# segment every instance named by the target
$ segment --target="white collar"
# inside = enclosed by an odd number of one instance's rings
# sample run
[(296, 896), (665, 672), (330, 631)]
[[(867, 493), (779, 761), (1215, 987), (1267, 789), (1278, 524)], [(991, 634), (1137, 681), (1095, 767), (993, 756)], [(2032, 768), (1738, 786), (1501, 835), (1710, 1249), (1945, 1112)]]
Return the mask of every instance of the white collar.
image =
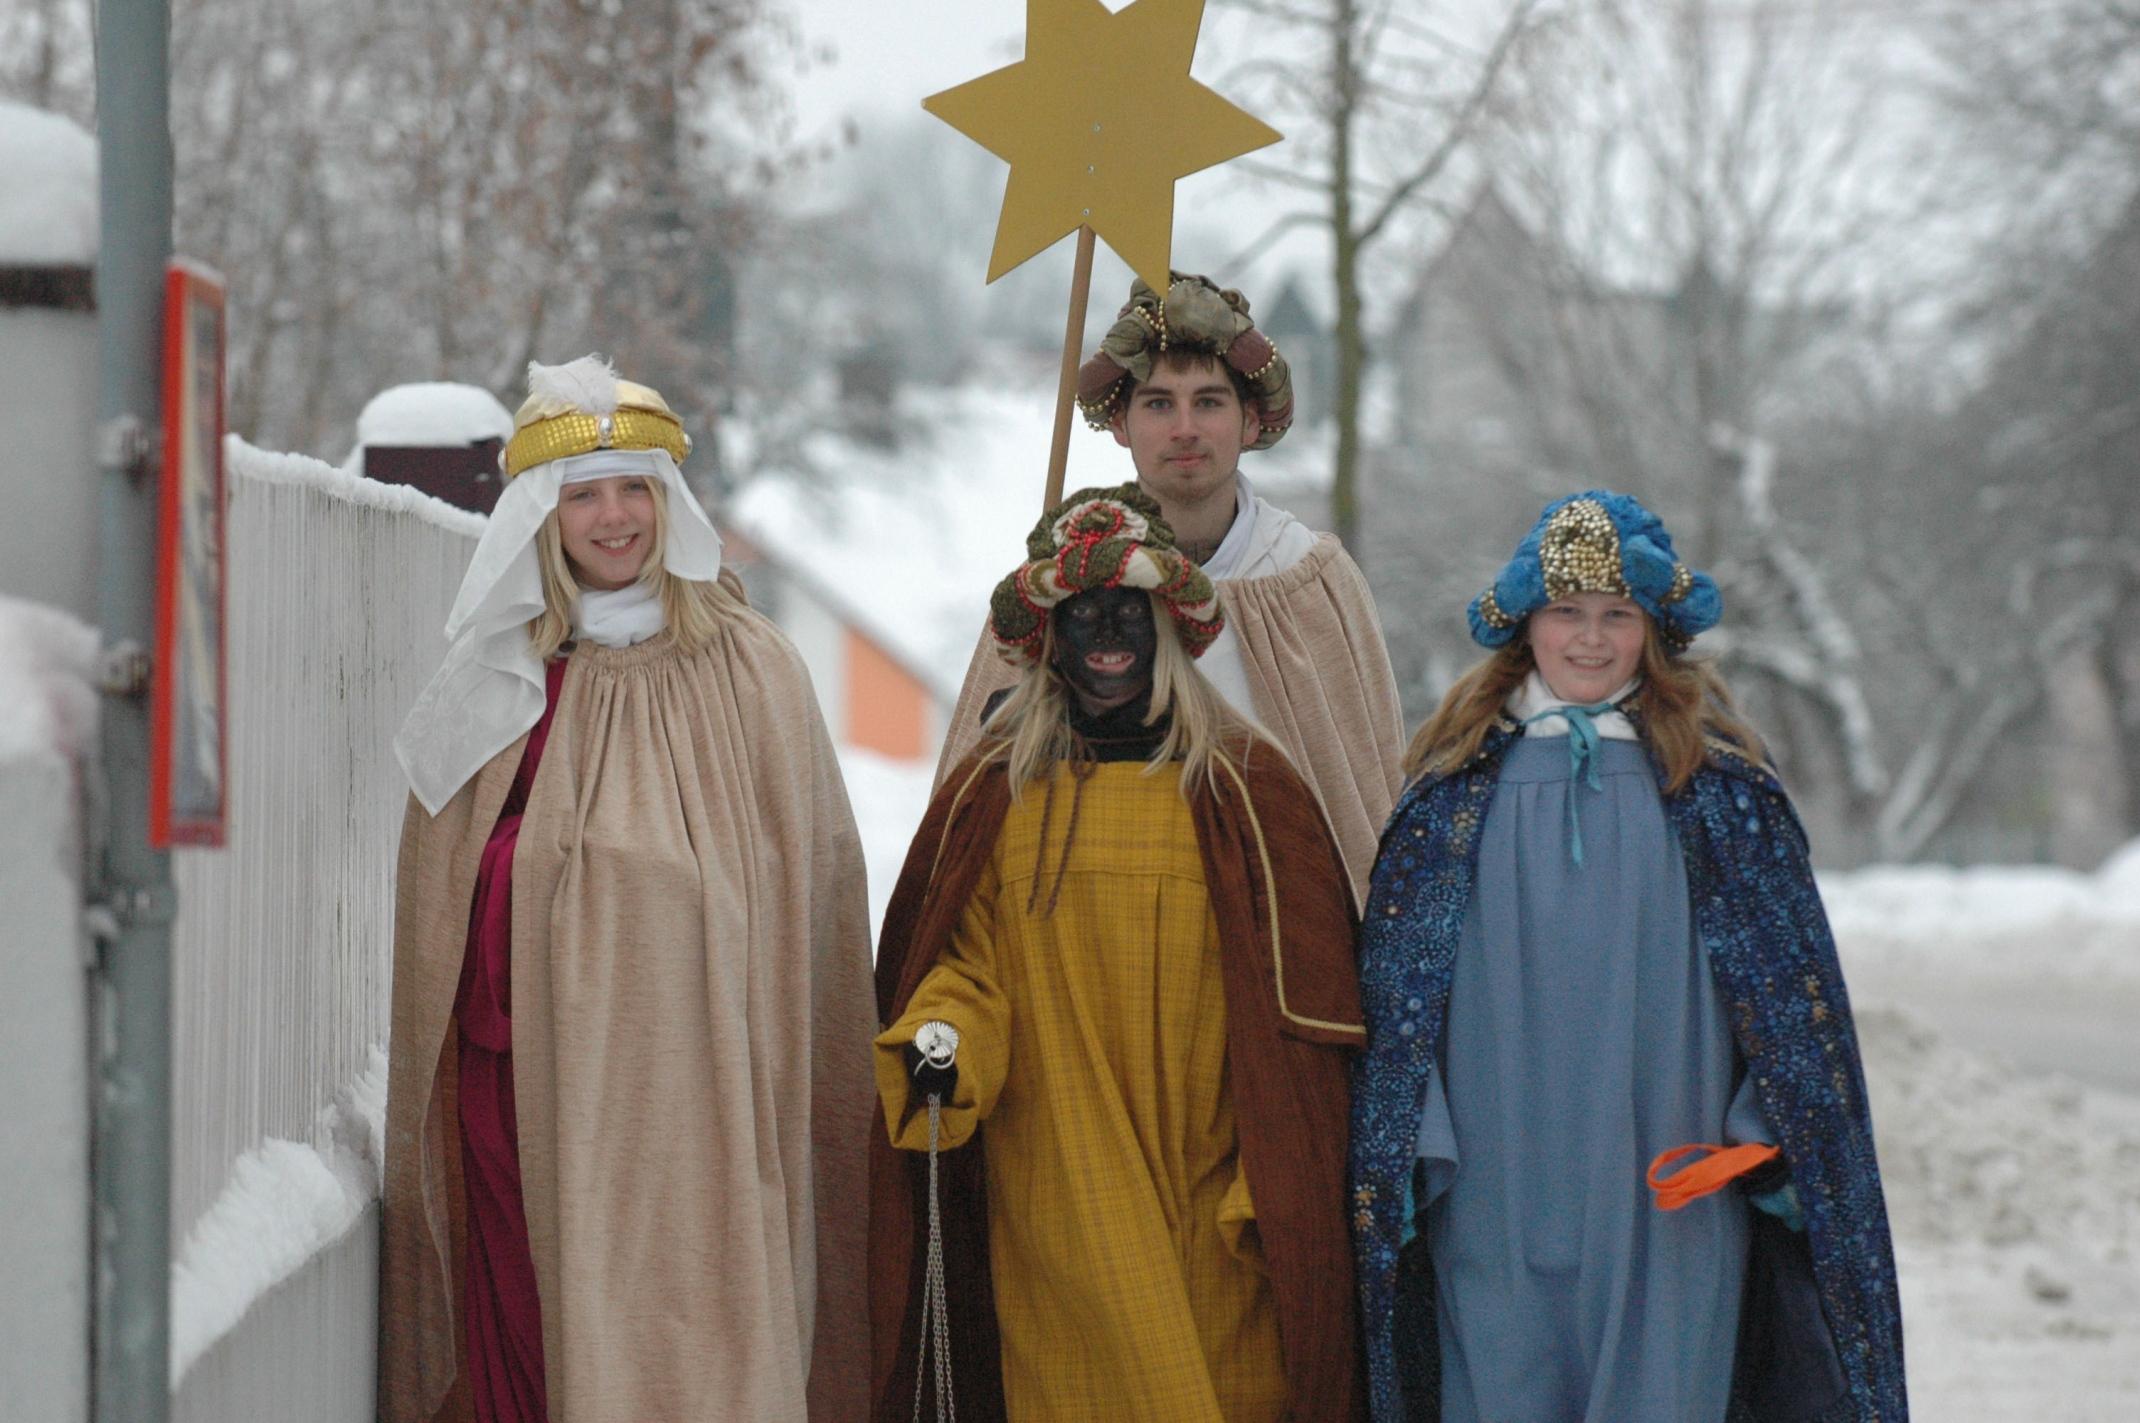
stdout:
[(532, 466), (509, 483), (487, 521), (444, 631), (451, 644), (440, 669), (418, 696), (394, 742), (395, 752), (424, 808), (435, 816), (477, 772), (538, 722), (546, 701), (544, 672), (533, 651), (528, 625), (545, 609), (535, 536), (556, 505), (563, 483), (635, 472), (660, 480), (666, 493), (668, 512), (664, 568), (681, 579), (710, 582), (719, 575), (722, 541), (667, 452), (606, 450)]
[(1253, 488), (1247, 476), (1238, 472), (1235, 476), (1236, 511), (1228, 530), (1211, 556), (1202, 566), (1207, 576), (1215, 580), (1232, 577), (1245, 560), (1257, 523), (1257, 508)]
[[(1506, 709), (1517, 721), (1526, 723), (1525, 732), (1529, 737), (1564, 737), (1570, 733), (1566, 717), (1545, 715), (1557, 709), (1579, 704), (1555, 696), (1535, 667), (1508, 699)], [(1637, 740), (1636, 732), (1630, 720), (1620, 711), (1614, 710), (1592, 718), (1593, 724), (1604, 739)], [(1639, 678), (1632, 678), (1603, 700), (1616, 706), (1632, 693), (1639, 684)], [(1542, 717), (1537, 722), (1529, 722), (1531, 717)]]
[(573, 619), (575, 636), (612, 648), (629, 647), (658, 635), (665, 627), (665, 611), (654, 586), (637, 579), (619, 590), (581, 589), (575, 603)]

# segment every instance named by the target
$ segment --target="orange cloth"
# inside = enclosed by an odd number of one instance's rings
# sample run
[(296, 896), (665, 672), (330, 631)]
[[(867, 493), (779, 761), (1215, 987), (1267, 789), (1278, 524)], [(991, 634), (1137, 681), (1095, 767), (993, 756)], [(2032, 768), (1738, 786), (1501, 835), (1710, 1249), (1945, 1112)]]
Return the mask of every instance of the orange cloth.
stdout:
[[(1668, 1150), (1652, 1160), (1646, 1179), (1655, 1196), (1654, 1205), (1661, 1210), (1675, 1210), (1716, 1191), (1774, 1160), (1780, 1153), (1775, 1145), (1752, 1143), (1729, 1147), (1697, 1143)], [(1669, 1169), (1682, 1159), (1698, 1152), (1709, 1154), (1675, 1172)]]

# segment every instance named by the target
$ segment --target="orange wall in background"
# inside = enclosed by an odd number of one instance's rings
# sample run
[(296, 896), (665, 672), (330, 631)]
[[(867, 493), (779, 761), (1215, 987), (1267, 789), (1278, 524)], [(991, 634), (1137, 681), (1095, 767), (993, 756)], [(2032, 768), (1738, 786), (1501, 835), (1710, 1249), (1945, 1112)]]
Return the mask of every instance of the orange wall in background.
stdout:
[(846, 742), (893, 758), (913, 760), (928, 754), (927, 727), (930, 698), (924, 687), (851, 625), (845, 629), (846, 671)]

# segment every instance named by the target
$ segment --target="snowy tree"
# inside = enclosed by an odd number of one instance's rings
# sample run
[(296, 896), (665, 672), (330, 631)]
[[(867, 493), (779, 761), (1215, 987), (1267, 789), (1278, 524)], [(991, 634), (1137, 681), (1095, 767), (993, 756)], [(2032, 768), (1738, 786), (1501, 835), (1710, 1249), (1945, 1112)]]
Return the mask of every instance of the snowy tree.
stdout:
[[(230, 280), (232, 426), (278, 447), (321, 449), (376, 389), (406, 379), (457, 378), (511, 393), (528, 358), (602, 349), (660, 382), (694, 420), (717, 409), (730, 384), (738, 266), (757, 237), (772, 188), (816, 151), (797, 140), (777, 79), (800, 55), (791, 25), (765, 0), (477, 0), (445, 7), (392, 0), (352, 8), (314, 0), (176, 0), (171, 31), (178, 250), (214, 265)], [(89, 118), (89, 6), (76, 0), (0, 0), (0, 91)]]
[(1507, 0), (1483, 46), (1459, 37), (1452, 5), (1423, 6), (1398, 0), (1232, 0), (1231, 6), (1262, 32), (1258, 58), (1239, 65), (1231, 78), (1251, 107), (1289, 135), (1274, 157), (1241, 159), (1239, 167), (1299, 197), (1247, 244), (1244, 258), (1292, 227), (1316, 227), (1328, 236), (1337, 374), (1332, 399), (1335, 445), (1329, 512), (1334, 529), (1347, 544), (1359, 549), (1362, 407), (1370, 360), (1367, 264), (1377, 248), (1432, 195), (1484, 111), (1512, 51), (1531, 30), (1541, 0)]
[(0, 0), (0, 96), (68, 116), (87, 127), (94, 124), (94, 77), (90, 64), (92, 7), (87, 0)]

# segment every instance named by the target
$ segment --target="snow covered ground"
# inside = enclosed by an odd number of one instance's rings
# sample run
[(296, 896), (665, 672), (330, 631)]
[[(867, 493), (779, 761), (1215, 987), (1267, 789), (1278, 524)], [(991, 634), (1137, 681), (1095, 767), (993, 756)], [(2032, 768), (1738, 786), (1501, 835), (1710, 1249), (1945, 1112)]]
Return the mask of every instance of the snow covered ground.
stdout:
[[(2140, 1089), (2140, 1028), (2140, 841), (2092, 876), (2047, 868), (1878, 868), (1823, 879), (1854, 995), (1899, 1258), (1913, 1415), (1930, 1423), (1996, 1423), (2051, 1417), (2066, 1423), (2127, 1423), (2140, 1416)], [(869, 864), (873, 916), (880, 914), (929, 793), (930, 772), (851, 750), (842, 757)]]
[(2043, 867), (1883, 867), (1823, 878), (1857, 1013), (1899, 1258), (1914, 1416), (1939, 1423), (2046, 1418), (2092, 1423), (2140, 1419), (2140, 841), (2090, 875)]

